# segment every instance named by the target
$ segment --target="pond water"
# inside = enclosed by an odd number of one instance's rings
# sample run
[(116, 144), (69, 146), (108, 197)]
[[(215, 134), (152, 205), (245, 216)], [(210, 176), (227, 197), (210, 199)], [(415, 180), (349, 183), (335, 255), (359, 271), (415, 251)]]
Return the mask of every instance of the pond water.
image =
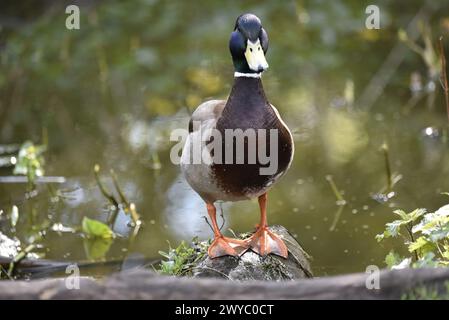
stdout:
[[(374, 238), (394, 216), (392, 211), (398, 207), (408, 211), (421, 206), (433, 211), (449, 201), (441, 192), (449, 191), (449, 154), (445, 108), (439, 83), (428, 79), (429, 68), (420, 56), (398, 40), (397, 33), (400, 28), (405, 30), (419, 11), (425, 24), (432, 29), (434, 42), (440, 34), (449, 38), (449, 4), (408, 1), (406, 5), (378, 0), (381, 11), (381, 30), (366, 30), (365, 1), (340, 1), (226, 2), (216, 1), (174, 2), (140, 0), (131, 2), (94, 2), (88, 6), (81, 4), (81, 30), (66, 30), (64, 8), (58, 6), (35, 9), (32, 4), (4, 9), (13, 18), (0, 21), (0, 145), (19, 144), (29, 139), (38, 144), (48, 139), (48, 149), (45, 155), (45, 175), (66, 177), (64, 184), (38, 184), (38, 194), (26, 197), (26, 184), (0, 183), (0, 232), (25, 244), (34, 240), (45, 225), (57, 225), (45, 233), (34, 252), (45, 259), (75, 261), (124, 259), (136, 255), (158, 258), (158, 251), (198, 236), (203, 239), (211, 237), (212, 232), (204, 220), (207, 208), (185, 182), (178, 167), (170, 162), (170, 130), (187, 127), (190, 112), (203, 101), (213, 98), (226, 98), (232, 84), (233, 72), (227, 44), (236, 17), (243, 12), (253, 12), (261, 18), (271, 40), (267, 58), (271, 68), (263, 75), (264, 90), (293, 132), (296, 151), (291, 169), (269, 193), (268, 222), (286, 226), (312, 257), (313, 270), (318, 276), (364, 271), (368, 265), (384, 266), (384, 257), (395, 245), (394, 241), (379, 245)], [(94, 177), (94, 164), (101, 165), (100, 175), (108, 188), (114, 190), (109, 170), (114, 168), (125, 195), (135, 204), (144, 224), (134, 236), (129, 215), (119, 212), (113, 229), (119, 236), (110, 244), (87, 243), (78, 233), (65, 232), (64, 228), (78, 228), (84, 216), (107, 222), (111, 205), (102, 195)], [(259, 218), (257, 200), (222, 204), (225, 220), (224, 230), (246, 232), (253, 229)], [(402, 178), (387, 192), (387, 171), (381, 145), (388, 144), (391, 171)], [(14, 229), (7, 217), (13, 205), (18, 207), (19, 219)], [(0, 176), (12, 176), (12, 169), (7, 160), (0, 169)], [(343, 207), (335, 196), (329, 176), (346, 201)], [(390, 194), (387, 200), (375, 195), (382, 191)], [(5, 151), (0, 157), (8, 159), (15, 153)], [(424, 46), (418, 32), (417, 44)]]

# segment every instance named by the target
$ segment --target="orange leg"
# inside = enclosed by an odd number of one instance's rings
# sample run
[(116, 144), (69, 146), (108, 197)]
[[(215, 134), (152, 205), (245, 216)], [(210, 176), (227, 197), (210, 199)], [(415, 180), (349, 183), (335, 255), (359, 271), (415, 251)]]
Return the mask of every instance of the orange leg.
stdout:
[(271, 253), (287, 258), (288, 254), (288, 250), (285, 244), (281, 238), (268, 229), (266, 214), (267, 198), (267, 194), (265, 193), (258, 198), (260, 209), (261, 215), (261, 219), (256, 231), (250, 238), (246, 240), (251, 249), (256, 252), (261, 256), (265, 256)]
[(216, 219), (216, 209), (213, 203), (207, 203), (207, 208), (209, 216), (211, 220), (214, 234), (214, 239), (212, 243), (208, 249), (208, 253), (209, 257), (214, 258), (227, 255), (234, 256), (238, 256), (244, 253), (248, 248), (246, 241), (229, 238), (222, 235), (219, 229)]

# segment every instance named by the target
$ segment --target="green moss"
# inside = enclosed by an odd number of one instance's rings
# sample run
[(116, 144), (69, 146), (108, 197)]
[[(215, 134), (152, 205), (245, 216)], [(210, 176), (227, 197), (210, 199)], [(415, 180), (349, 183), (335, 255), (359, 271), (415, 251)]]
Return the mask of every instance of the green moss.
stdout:
[(267, 273), (268, 277), (272, 278), (273, 279), (290, 279), (293, 277), (292, 276), (286, 267), (284, 263), (283, 263), (278, 259), (274, 258), (271, 256), (267, 256), (263, 261), (262, 266), (263, 270)]

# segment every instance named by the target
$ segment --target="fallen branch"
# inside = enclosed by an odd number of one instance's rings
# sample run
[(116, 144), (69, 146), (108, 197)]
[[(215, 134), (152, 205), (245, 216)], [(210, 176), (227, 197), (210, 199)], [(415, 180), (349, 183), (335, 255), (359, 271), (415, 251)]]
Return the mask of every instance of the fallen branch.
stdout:
[(67, 289), (64, 278), (60, 279), (39, 280), (31, 281), (0, 281), (0, 299), (129, 299), (133, 300), (148, 299), (237, 299), (256, 300), (279, 299), (400, 299), (412, 290), (424, 286), (428, 288), (439, 288), (444, 289), (446, 283), (449, 279), (449, 270), (445, 268), (428, 268), (422, 269), (387, 270), (381, 271), (379, 275), (380, 283), (380, 289), (368, 289), (366, 283), (368, 275), (364, 273), (360, 273), (337, 276), (276, 282), (268, 281), (257, 281), (243, 282), (220, 279), (199, 279), (159, 276), (152, 272), (143, 270), (114, 274), (100, 282), (92, 279), (80, 278), (80, 290), (71, 290)]

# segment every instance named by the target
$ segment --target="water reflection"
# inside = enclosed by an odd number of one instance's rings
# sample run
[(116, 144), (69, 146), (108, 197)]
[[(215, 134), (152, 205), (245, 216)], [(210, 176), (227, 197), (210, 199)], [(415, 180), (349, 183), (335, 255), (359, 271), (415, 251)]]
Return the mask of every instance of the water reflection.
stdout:
[[(167, 206), (165, 210), (165, 217), (170, 231), (174, 233), (178, 239), (191, 239), (196, 236), (202, 239), (206, 239), (211, 237), (212, 231), (204, 219), (207, 215), (206, 207), (204, 201), (191, 188), (187, 183), (182, 175), (179, 175), (176, 179), (167, 192)], [(226, 220), (231, 218), (227, 217), (223, 225), (223, 230), (227, 229), (229, 225)], [(219, 211), (221, 209), (225, 210), (229, 208), (229, 206), (217, 205)]]

